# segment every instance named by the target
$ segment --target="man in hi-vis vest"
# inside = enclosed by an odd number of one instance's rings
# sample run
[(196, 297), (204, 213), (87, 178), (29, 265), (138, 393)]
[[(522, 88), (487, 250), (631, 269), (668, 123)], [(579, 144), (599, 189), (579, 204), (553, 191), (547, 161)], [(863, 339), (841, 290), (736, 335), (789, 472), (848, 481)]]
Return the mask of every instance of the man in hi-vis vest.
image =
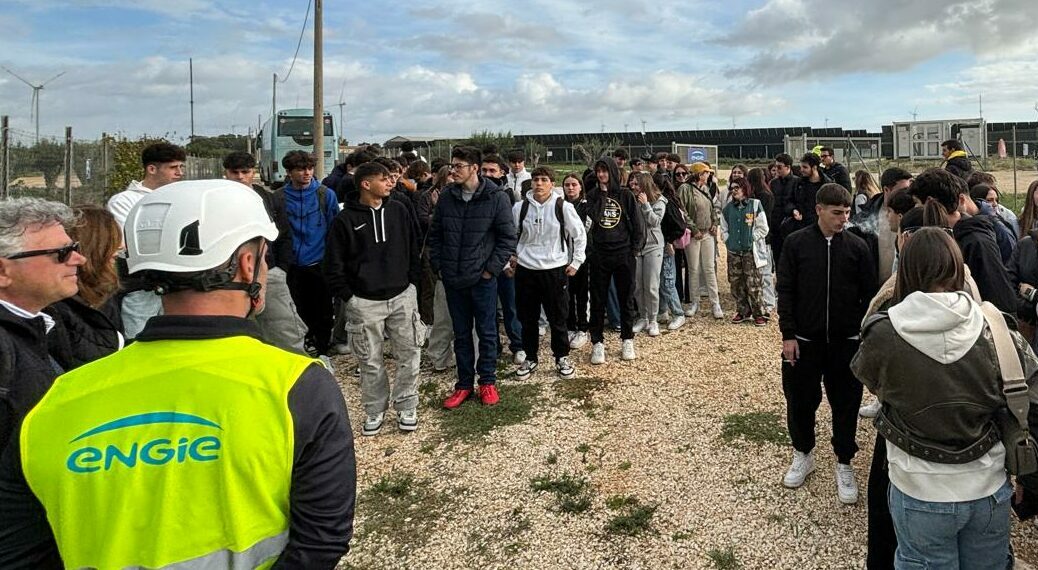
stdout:
[(28, 486), (43, 505), (64, 565), (71, 568), (334, 568), (348, 548), (352, 530), (355, 495), (355, 463), (353, 441), (343, 398), (332, 376), (318, 361), (264, 344), (256, 324), (246, 317), (264, 308), (265, 250), (278, 233), (255, 192), (235, 182), (209, 180), (173, 183), (143, 197), (130, 213), (125, 227), (129, 272), (142, 276), (163, 299), (164, 315), (151, 319), (132, 346), (61, 376), (24, 421), (19, 439), (22, 467)]

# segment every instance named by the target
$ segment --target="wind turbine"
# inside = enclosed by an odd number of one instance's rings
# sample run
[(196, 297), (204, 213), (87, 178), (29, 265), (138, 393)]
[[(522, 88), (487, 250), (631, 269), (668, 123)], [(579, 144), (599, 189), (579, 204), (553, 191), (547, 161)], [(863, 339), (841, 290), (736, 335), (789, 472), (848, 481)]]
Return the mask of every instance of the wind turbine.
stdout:
[(918, 113), (918, 105), (916, 105), (912, 112), (908, 113), (911, 114), (913, 118), (913, 122), (916, 122)]
[(48, 84), (65, 74), (64, 71), (47, 80), (37, 85), (31, 83), (4, 66), (0, 66), (5, 71), (33, 89), (31, 104), (31, 109), (30, 120), (35, 119), (35, 142), (38, 143), (39, 139), (39, 92)]

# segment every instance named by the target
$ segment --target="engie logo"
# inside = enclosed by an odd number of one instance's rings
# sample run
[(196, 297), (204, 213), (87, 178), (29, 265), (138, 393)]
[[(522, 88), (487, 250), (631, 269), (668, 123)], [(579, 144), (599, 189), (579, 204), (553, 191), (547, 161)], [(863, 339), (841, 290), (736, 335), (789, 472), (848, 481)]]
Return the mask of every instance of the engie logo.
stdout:
[[(121, 448), (115, 445), (87, 446), (74, 450), (67, 459), (66, 466), (73, 473), (92, 473), (102, 470), (109, 471), (117, 462), (128, 468), (134, 468), (140, 463), (153, 466), (162, 466), (171, 462), (182, 463), (189, 461), (204, 462), (218, 460), (222, 441), (215, 436), (179, 437), (175, 443), (169, 438), (158, 438), (143, 442), (134, 442), (127, 448)], [(69, 443), (74, 443), (87, 438), (111, 431), (155, 424), (187, 424), (222, 430), (221, 426), (207, 419), (195, 415), (173, 412), (154, 412), (130, 416), (102, 424), (83, 433)]]

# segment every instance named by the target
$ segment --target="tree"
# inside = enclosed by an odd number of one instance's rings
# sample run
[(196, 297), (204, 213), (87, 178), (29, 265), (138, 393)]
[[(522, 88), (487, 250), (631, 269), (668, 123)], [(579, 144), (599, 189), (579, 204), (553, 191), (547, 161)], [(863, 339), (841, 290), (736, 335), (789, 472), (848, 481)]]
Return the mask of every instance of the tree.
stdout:
[(475, 132), (465, 141), (461, 143), (464, 146), (473, 146), (485, 152), (489, 148), (495, 148), (497, 153), (502, 154), (512, 149), (515, 145), (514, 137), (510, 131), (495, 133), (485, 129), (481, 132)]
[(132, 180), (142, 180), (144, 176), (144, 170), (141, 160), (141, 154), (144, 148), (152, 144), (160, 142), (169, 142), (162, 138), (150, 138), (144, 137), (136, 140), (120, 139), (111, 139), (112, 156), (108, 179), (108, 187), (106, 191), (106, 197), (124, 190)]
[(594, 163), (607, 154), (611, 150), (622, 146), (622, 141), (615, 137), (605, 140), (594, 137), (574, 144), (572, 148), (581, 155), (589, 168), (593, 167)]

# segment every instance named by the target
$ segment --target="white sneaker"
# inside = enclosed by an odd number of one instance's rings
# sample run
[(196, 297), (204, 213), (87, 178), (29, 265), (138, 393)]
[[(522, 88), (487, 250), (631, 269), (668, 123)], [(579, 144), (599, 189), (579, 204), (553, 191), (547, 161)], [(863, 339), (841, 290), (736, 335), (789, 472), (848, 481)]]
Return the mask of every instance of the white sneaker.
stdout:
[(859, 408), (859, 415), (863, 418), (875, 418), (878, 414), (882, 405), (878, 399), (873, 399), (870, 403), (863, 405)]
[(330, 353), (336, 355), (346, 355), (353, 354), (349, 344), (345, 343), (335, 343), (330, 348)]
[(723, 319), (724, 315), (723, 311), (719, 303), (715, 303), (712, 308), (712, 314), (715, 319)]
[(648, 325), (647, 334), (651, 337), (656, 337), (660, 335), (660, 330), (658, 322), (653, 322)]
[(574, 349), (578, 349), (583, 347), (588, 341), (588, 333), (581, 331), (577, 331), (574, 335), (570, 342), (570, 348)]
[(783, 480), (783, 485), (788, 488), (797, 488), (802, 486), (807, 477), (815, 468), (815, 461), (812, 453), (805, 454), (798, 451), (794, 451), (793, 461)]
[(516, 376), (521, 379), (529, 377), (537, 369), (538, 363), (534, 361), (529, 360), (525, 360), (519, 367), (516, 372)]
[(596, 365), (604, 364), (606, 362), (605, 347), (603, 342), (594, 343), (590, 360), (591, 364)]
[(858, 489), (855, 478), (855, 474), (852, 466), (846, 464), (838, 463), (835, 472), (837, 487), (837, 492), (840, 502), (844, 504), (853, 504), (857, 502), (858, 498)]
[(362, 435), (367, 436), (373, 436), (378, 434), (383, 426), (385, 414), (385, 412), (374, 415), (367, 416), (363, 424)]
[(575, 374), (575, 370), (568, 356), (561, 357), (556, 360), (556, 369), (560, 378), (565, 379), (572, 378)]
[(669, 324), (667, 325), (667, 329), (671, 331), (678, 330), (685, 324), (686, 320), (684, 316), (679, 315), (671, 320)]
[(548, 331), (548, 327), (545, 325), (539, 325), (538, 330), (539, 336), (543, 336), (542, 337), (546, 335)]
[(403, 431), (414, 431), (417, 429), (418, 421), (418, 417), (416, 409), (411, 409), (397, 412), (398, 428)]
[(697, 315), (699, 307), (697, 302), (692, 302), (685, 311), (685, 316), (689, 318), (695, 317)]
[(578, 332), (570, 330), (567, 334), (567, 342), (572, 343), (577, 333)]
[(629, 361), (636, 359), (635, 347), (633, 339), (627, 339), (623, 341), (622, 346), (622, 350), (621, 359)]
[(335, 375), (335, 368), (332, 363), (330, 359), (327, 355), (319, 355), (319, 359), (324, 365), (328, 371)]
[(527, 356), (524, 350), (520, 350), (515, 352), (513, 356), (513, 364), (518, 365), (522, 365), (526, 360)]
[(642, 332), (647, 327), (648, 323), (646, 319), (640, 318), (633, 324), (632, 331), (636, 334)]

